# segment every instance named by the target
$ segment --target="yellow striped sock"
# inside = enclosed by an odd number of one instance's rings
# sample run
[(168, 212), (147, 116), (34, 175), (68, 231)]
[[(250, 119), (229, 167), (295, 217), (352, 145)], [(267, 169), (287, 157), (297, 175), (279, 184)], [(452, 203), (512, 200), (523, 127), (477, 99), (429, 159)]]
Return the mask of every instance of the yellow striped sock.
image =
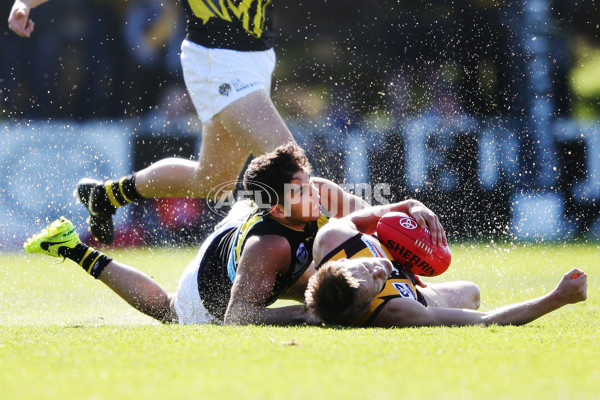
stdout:
[(107, 196), (111, 204), (116, 208), (121, 207), (121, 204), (117, 201), (113, 192), (112, 187), (113, 182), (112, 180), (108, 180), (104, 185)]

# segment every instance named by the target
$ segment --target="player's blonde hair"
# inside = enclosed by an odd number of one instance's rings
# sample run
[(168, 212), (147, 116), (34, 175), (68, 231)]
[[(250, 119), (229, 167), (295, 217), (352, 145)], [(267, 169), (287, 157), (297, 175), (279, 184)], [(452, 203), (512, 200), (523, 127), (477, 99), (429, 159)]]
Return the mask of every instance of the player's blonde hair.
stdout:
[(366, 310), (370, 302), (361, 301), (359, 295), (360, 282), (345, 266), (348, 261), (347, 259), (330, 261), (324, 264), (310, 279), (305, 294), (306, 303), (309, 310), (311, 312), (322, 321), (327, 324), (350, 325), (354, 323)]

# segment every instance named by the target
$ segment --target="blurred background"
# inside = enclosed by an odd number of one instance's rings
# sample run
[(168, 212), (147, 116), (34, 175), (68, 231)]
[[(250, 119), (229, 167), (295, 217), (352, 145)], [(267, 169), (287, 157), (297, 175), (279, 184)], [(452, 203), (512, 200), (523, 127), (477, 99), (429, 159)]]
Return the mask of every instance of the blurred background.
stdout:
[[(395, 201), (410, 197), (422, 200), (440, 216), (451, 240), (599, 240), (600, 231), (600, 13), (594, 0), (497, 1), (493, 0), (419, 1), (274, 1), (277, 62), (272, 93), (276, 106), (313, 163), (315, 174), (329, 178), (376, 203), (382, 199), (373, 192), (376, 183), (388, 188), (382, 200)], [(18, 249), (25, 237), (60, 215), (69, 216), (84, 233), (86, 212), (71, 195), (80, 177), (113, 178), (128, 174), (166, 156), (197, 157), (202, 127), (185, 92), (178, 53), (186, 22), (177, 2), (152, 0), (70, 2), (54, 0), (32, 10), (36, 30), (30, 39), (17, 38), (4, 23), (0, 28), (0, 246), (0, 250)], [(215, 221), (204, 200), (162, 198), (117, 211), (117, 245), (200, 243)], [(7, 19), (13, 1), (0, 3), (0, 15)]]

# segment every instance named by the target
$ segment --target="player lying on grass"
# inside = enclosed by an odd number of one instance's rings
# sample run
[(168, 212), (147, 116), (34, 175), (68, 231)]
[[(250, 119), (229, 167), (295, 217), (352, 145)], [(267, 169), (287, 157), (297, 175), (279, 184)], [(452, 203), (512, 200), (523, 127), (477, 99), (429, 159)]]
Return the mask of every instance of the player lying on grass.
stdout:
[[(28, 252), (68, 258), (76, 262), (90, 274), (100, 280), (139, 311), (164, 322), (194, 323), (217, 322), (245, 324), (276, 324), (285, 325), (316, 321), (303, 305), (274, 308), (268, 308), (277, 298), (291, 299), (302, 303), (308, 279), (315, 271), (312, 262), (312, 247), (317, 230), (328, 221), (321, 211), (321, 205), (334, 216), (341, 217), (350, 212), (367, 206), (363, 200), (342, 191), (339, 186), (327, 180), (310, 177), (310, 166), (302, 150), (296, 144), (290, 144), (253, 160), (245, 174), (245, 185), (251, 192), (258, 207), (241, 219), (226, 219), (211, 236), (204, 241), (197, 256), (184, 271), (176, 294), (169, 294), (155, 281), (140, 271), (120, 263), (81, 243), (71, 223), (64, 218), (56, 221), (45, 230), (31, 238), (24, 246)], [(423, 224), (427, 224), (439, 242), (445, 242), (445, 236), (437, 217), (419, 202), (409, 200), (390, 206), (390, 210), (407, 212)]]
[(505, 325), (521, 325), (532, 321), (565, 305), (586, 300), (587, 275), (577, 268), (567, 272), (554, 290), (546, 295), (535, 299), (485, 312), (476, 311), (480, 303), (480, 293), (478, 287), (470, 282), (450, 282), (423, 286), (415, 275), (399, 266), (393, 259), (389, 251), (373, 236), (378, 219), (384, 213), (367, 208), (351, 214), (344, 218), (333, 220), (318, 232), (313, 249), (314, 261), (319, 269), (310, 279), (306, 293), (306, 302), (310, 311), (325, 323), (342, 325), (388, 327), (486, 325), (494, 324)]

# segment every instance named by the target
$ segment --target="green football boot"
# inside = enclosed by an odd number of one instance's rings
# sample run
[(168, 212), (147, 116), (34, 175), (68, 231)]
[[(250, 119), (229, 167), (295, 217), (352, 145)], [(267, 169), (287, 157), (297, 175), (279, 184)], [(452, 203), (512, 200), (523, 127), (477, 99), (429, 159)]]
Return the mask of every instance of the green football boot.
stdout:
[(81, 243), (72, 223), (64, 217), (60, 217), (49, 225), (39, 233), (32, 236), (24, 243), (24, 248), (26, 252), (33, 254), (44, 254), (55, 257), (64, 257), (59, 253), (60, 247), (74, 248), (77, 244)]

